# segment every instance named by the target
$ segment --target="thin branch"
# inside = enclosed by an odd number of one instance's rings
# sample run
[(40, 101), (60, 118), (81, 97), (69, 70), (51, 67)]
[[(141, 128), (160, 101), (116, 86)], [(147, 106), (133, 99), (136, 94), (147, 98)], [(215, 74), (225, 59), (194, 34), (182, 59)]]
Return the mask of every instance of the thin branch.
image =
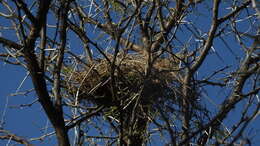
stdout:
[(0, 128), (0, 133), (4, 134), (2, 135), (0, 135), (0, 139), (11, 140), (21, 144), (23, 144), (27, 146), (33, 146), (33, 145), (29, 143), (29, 141), (24, 138), (21, 137), (9, 132), (10, 131), (5, 130), (1, 130)]
[(90, 118), (96, 115), (105, 108), (102, 106), (101, 106), (99, 107), (94, 111), (85, 115), (83, 115), (83, 117), (77, 120), (78, 119), (75, 119), (76, 121), (73, 120), (71, 121), (72, 123), (66, 126), (66, 129), (70, 129), (75, 127), (75, 126), (80, 124), (81, 122), (85, 121)]
[(193, 72), (197, 71), (200, 66), (201, 66), (205, 59), (208, 54), (209, 50), (210, 50), (213, 43), (213, 42), (215, 35), (215, 34), (220, 23), (218, 21), (218, 15), (220, 0), (214, 0), (213, 12), (212, 21), (211, 27), (208, 35), (208, 38), (204, 46), (204, 48), (201, 54), (197, 60), (193, 65), (191, 68), (191, 72)]
[(2, 37), (0, 37), (0, 43), (4, 45), (5, 46), (10, 47), (8, 48), (13, 48), (17, 50), (20, 50), (22, 47), (23, 46), (16, 43), (13, 41), (6, 39)]
[(242, 4), (242, 5), (238, 7), (233, 11), (225, 16), (219, 19), (218, 18), (219, 23), (222, 23), (227, 20), (231, 18), (232, 17), (233, 17), (243, 9), (248, 7), (251, 2), (251, 0), (247, 0), (247, 1)]

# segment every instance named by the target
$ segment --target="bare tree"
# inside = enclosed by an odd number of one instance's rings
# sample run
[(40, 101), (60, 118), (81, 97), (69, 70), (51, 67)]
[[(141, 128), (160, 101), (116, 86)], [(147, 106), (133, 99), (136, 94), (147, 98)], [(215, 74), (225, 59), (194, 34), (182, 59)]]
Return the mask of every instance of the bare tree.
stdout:
[[(91, 0), (87, 1), (75, 0), (43, 0), (35, 1), (13, 0), (0, 0), (0, 21), (4, 23), (0, 25), (0, 41), (1, 45), (0, 59), (4, 62), (22, 67), (29, 71), (34, 89), (25, 91), (24, 94), (35, 92), (38, 98), (35, 102), (21, 106), (29, 107), (36, 102), (40, 103), (52, 126), (54, 132), (35, 138), (26, 139), (13, 134), (6, 130), (4, 124), (1, 124), (0, 139), (10, 139), (18, 143), (29, 145), (34, 141), (43, 140), (54, 133), (60, 146), (89, 144), (116, 145), (152, 145), (156, 142), (168, 145), (251, 145), (254, 141), (254, 135), (248, 135), (248, 128), (258, 115), (260, 106), (259, 99), (260, 81), (259, 77), (260, 49), (259, 3), (254, 0), (236, 0), (232, 1), (218, 0), (211, 1), (197, 0), (124, 0)], [(238, 116), (231, 117), (235, 109)], [(225, 122), (233, 118), (231, 125)]]

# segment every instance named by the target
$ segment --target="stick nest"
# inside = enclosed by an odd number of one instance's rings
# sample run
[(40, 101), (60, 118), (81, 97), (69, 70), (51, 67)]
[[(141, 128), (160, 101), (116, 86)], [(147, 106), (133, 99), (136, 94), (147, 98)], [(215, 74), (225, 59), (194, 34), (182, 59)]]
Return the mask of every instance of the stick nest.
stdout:
[(101, 59), (91, 64), (87, 65), (80, 64), (84, 67), (80, 67), (76, 68), (71, 66), (64, 67), (63, 72), (65, 76), (64, 80), (66, 83), (67, 89), (70, 95), (73, 95), (74, 99), (76, 97), (80, 101), (85, 101), (100, 105), (109, 106), (114, 106), (118, 105), (123, 102), (125, 102), (125, 105), (135, 100), (132, 99), (140, 99), (141, 105), (149, 105), (170, 99), (175, 98), (180, 86), (180, 82), (178, 75), (178, 63), (175, 61), (168, 58), (158, 58), (153, 60), (150, 64), (149, 70), (147, 70), (147, 62), (144, 56), (135, 54), (129, 54), (125, 55), (118, 55), (116, 59), (115, 64), (114, 74), (112, 76), (111, 63), (114, 57), (111, 55), (106, 56), (110, 61), (106, 59)]

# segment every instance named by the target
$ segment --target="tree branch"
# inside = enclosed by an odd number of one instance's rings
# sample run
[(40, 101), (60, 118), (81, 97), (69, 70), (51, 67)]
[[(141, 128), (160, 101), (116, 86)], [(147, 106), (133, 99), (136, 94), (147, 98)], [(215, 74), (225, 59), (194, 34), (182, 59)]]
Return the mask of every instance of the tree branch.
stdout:
[(4, 134), (5, 135), (0, 135), (0, 139), (11, 140), (12, 140), (18, 143), (22, 144), (26, 146), (33, 146), (33, 145), (29, 143), (29, 141), (21, 137), (11, 133), (9, 131), (3, 130), (0, 129), (0, 133)]

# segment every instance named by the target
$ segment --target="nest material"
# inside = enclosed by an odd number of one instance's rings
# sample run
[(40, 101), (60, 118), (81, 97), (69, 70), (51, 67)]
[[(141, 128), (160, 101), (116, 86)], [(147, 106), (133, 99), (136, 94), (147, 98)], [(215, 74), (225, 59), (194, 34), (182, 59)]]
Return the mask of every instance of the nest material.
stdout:
[[(69, 69), (65, 74), (65, 81), (68, 85), (67, 89), (70, 94), (75, 96), (83, 103), (88, 103), (105, 106), (102, 114), (108, 118), (113, 116), (113, 119), (120, 119), (120, 125), (123, 125), (124, 134), (130, 139), (144, 141), (146, 136), (146, 130), (150, 121), (149, 118), (158, 113), (158, 110), (164, 109), (168, 105), (179, 104), (179, 99), (183, 99), (179, 91), (182, 87), (179, 66), (178, 61), (171, 60), (170, 58), (156, 58), (152, 64), (149, 73), (147, 74), (147, 60), (144, 56), (129, 54), (125, 56), (119, 55), (115, 63), (116, 67), (114, 74), (114, 82), (111, 81), (111, 66), (106, 59), (102, 59), (88, 66), (81, 67), (77, 70)], [(178, 109), (170, 108), (164, 112), (173, 112), (178, 111)], [(112, 83), (114, 85), (116, 93), (113, 93), (111, 87)], [(108, 56), (111, 61), (114, 56)]]
[[(113, 94), (111, 87), (111, 66), (106, 59), (102, 59), (91, 65), (87, 67), (84, 67), (78, 70), (72, 70), (65, 72), (65, 81), (67, 82), (69, 93), (76, 95), (75, 93), (78, 92), (78, 99), (83, 100), (89, 101), (101, 105), (109, 106), (119, 104), (121, 100), (125, 101), (133, 96), (138, 93), (143, 87), (142, 91), (141, 96), (144, 97), (143, 103), (146, 104), (151, 101), (155, 102), (170, 95), (172, 88), (173, 84), (178, 84), (179, 82), (177, 74), (174, 70), (178, 70), (178, 63), (168, 58), (158, 58), (153, 62), (148, 78), (146, 72), (146, 64), (144, 56), (129, 54), (124, 56), (122, 55), (117, 57), (116, 63), (116, 67), (114, 75), (114, 83), (116, 88), (115, 90), (114, 97), (116, 93), (117, 99), (114, 99)], [(109, 59), (112, 60), (113, 56), (108, 56)]]

